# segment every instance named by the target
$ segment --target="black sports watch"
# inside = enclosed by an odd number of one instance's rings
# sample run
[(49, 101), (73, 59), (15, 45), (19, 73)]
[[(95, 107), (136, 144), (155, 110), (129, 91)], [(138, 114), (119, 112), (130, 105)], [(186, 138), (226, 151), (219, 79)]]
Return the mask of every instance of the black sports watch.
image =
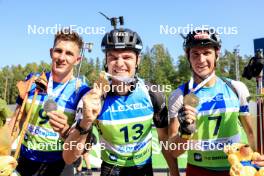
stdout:
[(92, 130), (91, 131), (92, 128), (92, 124), (91, 127), (86, 130), (81, 127), (80, 125), (81, 119), (79, 119), (78, 118), (77, 123), (75, 127), (80, 133), (80, 135), (85, 135), (91, 132)]

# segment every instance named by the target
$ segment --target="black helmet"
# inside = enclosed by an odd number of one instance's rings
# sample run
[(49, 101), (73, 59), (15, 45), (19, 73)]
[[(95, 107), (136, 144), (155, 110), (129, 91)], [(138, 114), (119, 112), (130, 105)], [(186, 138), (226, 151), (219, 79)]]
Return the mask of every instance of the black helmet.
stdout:
[(211, 29), (212, 30), (198, 30), (190, 32), (185, 38), (183, 45), (185, 51), (195, 46), (211, 46), (219, 48), (221, 47), (221, 40), (219, 36), (215, 31)]
[(105, 52), (112, 49), (129, 49), (133, 50), (138, 54), (140, 53), (143, 47), (143, 45), (140, 36), (135, 32), (129, 29), (125, 29), (119, 28), (121, 29), (116, 29), (112, 30), (108, 33), (105, 34), (101, 43), (101, 47), (103, 52)]

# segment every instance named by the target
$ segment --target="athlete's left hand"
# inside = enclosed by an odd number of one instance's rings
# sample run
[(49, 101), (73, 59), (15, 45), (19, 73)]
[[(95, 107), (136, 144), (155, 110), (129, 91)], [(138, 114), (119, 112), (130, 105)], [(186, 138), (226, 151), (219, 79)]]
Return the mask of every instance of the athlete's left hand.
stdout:
[(47, 113), (47, 116), (49, 116), (49, 122), (54, 131), (60, 133), (61, 136), (65, 136), (65, 134), (69, 128), (69, 126), (67, 122), (68, 118), (65, 114), (55, 111), (52, 111)]

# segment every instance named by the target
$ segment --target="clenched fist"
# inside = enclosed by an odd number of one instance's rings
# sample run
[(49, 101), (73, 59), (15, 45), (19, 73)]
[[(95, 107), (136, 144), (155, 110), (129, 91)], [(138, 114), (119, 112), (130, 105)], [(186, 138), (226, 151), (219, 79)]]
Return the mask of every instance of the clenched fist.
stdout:
[(195, 121), (196, 121), (197, 110), (193, 107), (188, 105), (184, 105), (179, 111), (178, 115), (178, 119), (180, 124), (180, 129), (182, 133), (187, 134), (193, 134), (196, 129), (196, 125)]
[(49, 116), (49, 122), (54, 131), (59, 133), (63, 137), (69, 128), (68, 121), (67, 123), (68, 117), (64, 114), (56, 111), (52, 111), (47, 113), (47, 116)]

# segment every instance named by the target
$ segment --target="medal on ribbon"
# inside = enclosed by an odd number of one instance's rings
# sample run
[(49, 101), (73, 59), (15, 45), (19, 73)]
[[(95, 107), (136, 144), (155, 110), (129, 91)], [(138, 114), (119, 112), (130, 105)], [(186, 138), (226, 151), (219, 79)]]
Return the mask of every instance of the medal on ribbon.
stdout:
[(47, 112), (56, 111), (57, 109), (57, 104), (53, 99), (49, 97), (47, 101), (45, 101), (44, 106), (43, 108), (45, 112)]
[(195, 94), (191, 93), (190, 93), (186, 95), (185, 94), (183, 101), (184, 105), (188, 105), (192, 107), (197, 107), (199, 103), (199, 99)]
[(54, 98), (57, 98), (67, 85), (70, 80), (69, 80), (66, 82), (61, 86), (54, 91), (53, 90), (53, 80), (52, 73), (50, 73), (50, 76), (48, 82), (47, 95), (48, 93), (48, 99), (45, 101), (44, 106), (43, 108), (45, 112), (56, 111), (58, 107), (56, 102), (55, 102)]

